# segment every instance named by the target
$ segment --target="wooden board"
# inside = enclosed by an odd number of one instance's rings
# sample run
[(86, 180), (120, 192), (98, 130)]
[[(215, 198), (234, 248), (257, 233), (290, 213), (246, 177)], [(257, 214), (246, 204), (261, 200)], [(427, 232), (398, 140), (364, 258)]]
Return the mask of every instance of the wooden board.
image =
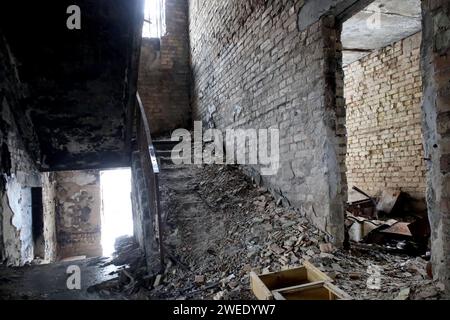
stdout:
[(353, 298), (348, 294), (336, 286), (331, 283), (327, 282), (324, 285), (330, 292), (335, 298), (335, 299), (329, 299), (332, 300), (338, 299), (341, 300), (352, 300)]
[(330, 299), (330, 291), (326, 288), (323, 286), (319, 286), (317, 287), (305, 288), (305, 290), (295, 291), (287, 292), (289, 293), (279, 292), (279, 293), (283, 298), (285, 300), (336, 300), (334, 299)]
[(308, 261), (305, 261), (303, 264), (307, 270), (308, 274), (308, 280), (311, 282), (320, 281), (324, 281), (333, 282), (333, 280), (327, 275), (323, 272), (321, 271)]
[(251, 288), (255, 295), (260, 300), (274, 300), (274, 291), (285, 288), (297, 287), (300, 286), (318, 282), (332, 282), (332, 279), (324, 273), (308, 262), (304, 262), (304, 266), (287, 270), (260, 275), (253, 272), (250, 272)]
[(294, 287), (280, 289), (272, 292), (275, 300), (349, 300), (352, 298), (340, 289), (328, 282), (320, 281), (311, 283)]
[(273, 300), (273, 295), (271, 292), (260, 278), (256, 273), (252, 271), (250, 274), (251, 288), (254, 294), (258, 300)]

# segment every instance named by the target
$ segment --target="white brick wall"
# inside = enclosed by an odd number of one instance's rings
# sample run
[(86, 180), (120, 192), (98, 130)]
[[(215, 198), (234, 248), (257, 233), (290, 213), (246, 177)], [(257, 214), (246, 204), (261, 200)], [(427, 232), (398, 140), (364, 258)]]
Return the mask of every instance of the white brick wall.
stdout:
[(377, 51), (345, 68), (345, 94), (347, 109), (347, 120), (348, 146), (346, 163), (349, 188), (356, 186), (370, 193), (375, 194), (387, 187), (399, 188), (417, 198), (423, 199), (425, 195), (425, 170), (421, 124), (421, 110), (422, 82), (420, 66), (420, 54), (421, 34), (419, 33)]

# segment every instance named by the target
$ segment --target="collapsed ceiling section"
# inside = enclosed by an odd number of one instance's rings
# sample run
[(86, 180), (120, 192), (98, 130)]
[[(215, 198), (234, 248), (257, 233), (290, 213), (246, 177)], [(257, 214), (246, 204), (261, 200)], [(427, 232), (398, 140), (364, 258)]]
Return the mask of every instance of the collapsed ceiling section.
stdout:
[(27, 114), (31, 117), (40, 146), (42, 158), (38, 160), (42, 170), (68, 170), (123, 166), (129, 163), (129, 152), (127, 152), (127, 123), (130, 119), (128, 113), (136, 85), (137, 61), (142, 23), (141, 16), (143, 4), (141, 0), (91, 1), (76, 1), (80, 11), (80, 29), (68, 29), (67, 22), (73, 13), (67, 8), (74, 3), (67, 1), (29, 3), (25, 9), (21, 3), (10, 4), (7, 10), (0, 10), (0, 24), (6, 39), (15, 58), (20, 79), (27, 89), (25, 96), (22, 102)]
[(380, 0), (376, 0), (363, 10), (344, 22), (342, 34), (343, 54), (343, 64), (347, 65), (360, 59), (374, 50), (382, 48), (390, 44), (419, 32), (421, 29), (421, 5), (420, 0), (404, 0), (400, 1)]

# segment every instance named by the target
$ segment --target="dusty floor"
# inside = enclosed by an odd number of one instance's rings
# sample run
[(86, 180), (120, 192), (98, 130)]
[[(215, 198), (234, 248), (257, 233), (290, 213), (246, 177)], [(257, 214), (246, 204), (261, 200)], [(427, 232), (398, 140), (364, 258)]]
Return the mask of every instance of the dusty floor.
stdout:
[[(267, 190), (257, 187), (235, 166), (177, 166), (165, 165), (161, 176), (162, 204), (164, 213), (167, 257), (166, 273), (160, 276), (146, 274), (140, 250), (128, 239), (124, 239), (119, 247), (121, 252), (114, 260), (102, 258), (91, 259), (80, 262), (82, 273), (82, 291), (69, 291), (66, 287), (66, 270), (69, 263), (11, 269), (0, 267), (0, 298), (7, 299), (241, 299), (254, 299), (249, 287), (249, 271), (270, 272), (301, 265), (304, 260), (308, 260), (332, 277), (338, 286), (356, 299), (440, 299), (440, 288), (427, 277), (425, 260), (409, 256), (388, 254), (383, 248), (353, 243), (350, 250), (339, 250), (325, 245), (326, 236), (312, 226), (304, 216), (299, 212), (279, 206)], [(369, 289), (368, 280), (375, 269), (380, 273), (378, 289)]]
[[(97, 292), (88, 289), (93, 285), (107, 281), (116, 277), (119, 267), (107, 263), (111, 260), (107, 258), (93, 258), (91, 259), (43, 265), (31, 265), (19, 268), (7, 268), (0, 265), (0, 300), (5, 299), (23, 300), (48, 299), (66, 300), (79, 299), (95, 300), (100, 298)], [(81, 290), (69, 290), (67, 286), (67, 280), (72, 273), (67, 273), (68, 269), (71, 265), (76, 265), (80, 267)]]

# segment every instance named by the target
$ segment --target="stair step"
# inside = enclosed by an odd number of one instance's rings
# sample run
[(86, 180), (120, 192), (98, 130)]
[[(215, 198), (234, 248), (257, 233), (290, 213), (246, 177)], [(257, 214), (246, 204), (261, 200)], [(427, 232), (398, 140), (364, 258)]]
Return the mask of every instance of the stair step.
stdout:
[(156, 140), (152, 142), (154, 146), (157, 151), (170, 151), (179, 143), (178, 141), (164, 140)]
[(170, 159), (172, 151), (170, 150), (158, 150), (157, 148), (156, 153), (156, 155), (160, 157), (169, 157)]

